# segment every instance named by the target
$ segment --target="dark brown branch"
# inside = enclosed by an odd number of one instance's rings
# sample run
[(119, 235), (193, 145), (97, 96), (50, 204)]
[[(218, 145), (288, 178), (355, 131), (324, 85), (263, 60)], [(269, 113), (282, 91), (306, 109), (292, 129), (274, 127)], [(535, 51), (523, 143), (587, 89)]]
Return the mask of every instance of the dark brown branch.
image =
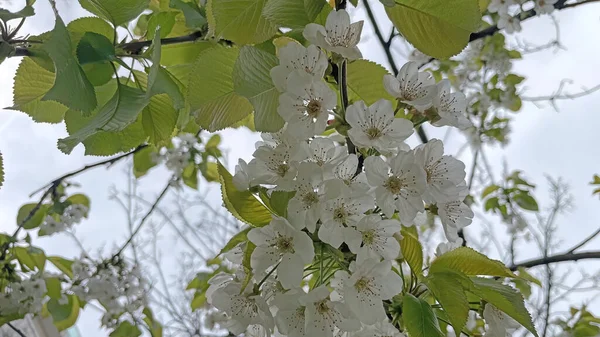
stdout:
[[(176, 44), (178, 43), (191, 42), (195, 41), (202, 37), (202, 31), (197, 31), (187, 35), (161, 39), (161, 45)], [(140, 54), (143, 48), (149, 47), (152, 43), (151, 39), (146, 41), (140, 41), (125, 43), (117, 46), (131, 54)]]
[(589, 251), (591, 252), (573, 253), (569, 253), (554, 255), (543, 258), (535, 259), (518, 263), (508, 267), (513, 271), (517, 270), (519, 267), (528, 268), (555, 263), (571, 261), (575, 261), (587, 259), (600, 259), (600, 251)]

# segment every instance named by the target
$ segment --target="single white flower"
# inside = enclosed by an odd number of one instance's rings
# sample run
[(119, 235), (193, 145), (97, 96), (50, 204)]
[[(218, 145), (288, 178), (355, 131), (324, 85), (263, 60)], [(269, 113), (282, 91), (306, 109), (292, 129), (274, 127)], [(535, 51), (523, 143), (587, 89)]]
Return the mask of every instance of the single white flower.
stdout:
[(312, 45), (305, 47), (295, 42), (291, 42), (278, 50), (279, 65), (271, 69), (270, 74), (276, 88), (281, 92), (285, 92), (287, 87), (287, 78), (294, 70), (301, 70), (314, 77), (317, 81), (322, 79), (328, 66), (328, 60), (326, 54), (316, 46)]
[(514, 4), (514, 0), (491, 0), (487, 8), (490, 13), (497, 13), (500, 15), (505, 15), (509, 12), (508, 11), (510, 5)]
[[(341, 146), (336, 146), (333, 140), (328, 138), (318, 137), (310, 141), (308, 148), (308, 156), (307, 160), (316, 164), (322, 172), (323, 179), (330, 179), (334, 177), (334, 169), (344, 158), (345, 148)], [(298, 153), (302, 153), (299, 150)]]
[(440, 118), (440, 119), (431, 123), (432, 125), (439, 126), (453, 126), (463, 130), (473, 125), (465, 116), (467, 103), (465, 95), (459, 92), (451, 93), (451, 84), (446, 78), (437, 84), (437, 93), (432, 104)]
[(298, 171), (298, 176), (294, 183), (293, 188), (296, 192), (294, 196), (288, 203), (287, 211), (290, 222), (296, 229), (300, 230), (306, 228), (311, 232), (315, 231), (317, 222), (321, 211), (322, 203), (325, 198), (325, 191), (320, 169), (315, 163), (306, 162), (299, 164)]
[(431, 106), (436, 93), (435, 86), (435, 80), (431, 74), (427, 72), (419, 72), (416, 62), (407, 62), (400, 70), (396, 77), (387, 73), (384, 77), (384, 86), (387, 92), (401, 101), (412, 106), (418, 110), (423, 111)]
[(330, 11), (330, 13), (327, 18), (325, 27), (312, 23), (308, 24), (303, 31), (303, 35), (308, 41), (317, 46), (338, 54), (345, 58), (352, 60), (362, 58), (362, 54), (356, 45), (359, 43), (364, 21), (351, 23), (348, 13), (344, 10)]
[(278, 114), (288, 123), (287, 129), (289, 134), (298, 139), (306, 139), (322, 133), (326, 129), (329, 112), (334, 109), (337, 103), (337, 94), (322, 81), (314, 81), (312, 77), (305, 72), (295, 71), (288, 76), (287, 83), (287, 91), (279, 96)]
[(510, 333), (522, 326), (512, 318), (494, 306), (488, 303), (485, 307), (483, 313), (483, 317), (485, 322), (487, 323), (488, 327), (483, 337), (506, 337)]
[[(240, 334), (244, 332), (249, 325), (258, 324), (262, 325), (269, 329), (274, 328), (274, 320), (271, 314), (268, 306), (265, 300), (259, 295), (255, 295), (247, 291), (241, 292), (241, 283), (231, 283), (226, 286), (217, 290), (213, 295), (211, 304), (216, 308), (225, 312), (229, 318), (222, 326), (235, 334)], [(246, 289), (252, 288), (248, 286)]]
[(306, 295), (303, 290), (298, 289), (296, 290), (291, 290), (286, 293), (275, 296), (274, 304), (277, 308), (277, 312), (275, 316), (275, 322), (279, 332), (289, 337), (308, 337), (305, 332), (306, 318), (306, 309), (305, 305), (301, 304), (301, 299), (305, 297)]
[(353, 194), (349, 190), (344, 193), (346, 185), (341, 180), (331, 180), (325, 183), (326, 193), (332, 193), (337, 196), (330, 200), (326, 201), (322, 207), (320, 217), (322, 223), (317, 234), (320, 240), (331, 245), (337, 249), (343, 242), (344, 228), (347, 226), (355, 226), (369, 209), (373, 209), (375, 204), (373, 197), (369, 194), (357, 192)]
[(357, 264), (370, 258), (374, 258), (388, 260), (392, 260), (398, 257), (400, 250), (400, 246), (394, 235), (401, 231), (401, 224), (396, 220), (391, 219), (383, 220), (379, 214), (371, 214), (364, 217), (357, 223), (355, 228), (349, 227), (344, 229), (344, 240), (347, 244), (350, 250), (357, 255)]
[(391, 102), (384, 99), (376, 101), (372, 106), (367, 107), (364, 101), (358, 101), (348, 107), (346, 113), (346, 120), (351, 127), (348, 134), (353, 143), (359, 147), (374, 148), (380, 152), (389, 152), (397, 147), (413, 133), (413, 124), (409, 120), (401, 118), (395, 118)]
[(234, 185), (238, 190), (243, 191), (248, 190), (251, 186), (251, 180), (248, 173), (248, 165), (243, 159), (239, 159), (238, 164), (235, 168), (235, 172), (232, 180)]
[(534, 2), (535, 6), (534, 8), (536, 12), (536, 14), (540, 15), (543, 14), (549, 14), (553, 12), (555, 8), (554, 9), (554, 4), (559, 0), (535, 0)]
[(297, 173), (297, 169), (290, 159), (292, 152), (291, 148), (283, 144), (275, 147), (264, 145), (257, 148), (253, 155), (254, 157), (248, 165), (247, 170), (248, 179), (255, 184), (264, 184), (277, 185), (278, 188), (288, 190), (292, 187), (292, 183)]
[(256, 247), (251, 256), (251, 266), (256, 275), (264, 275), (268, 268), (277, 264), (277, 278), (284, 288), (289, 289), (300, 286), (303, 275), (304, 266), (312, 261), (314, 257), (314, 250), (312, 239), (305, 233), (292, 227), (285, 218), (275, 217), (266, 227), (254, 228), (248, 232), (248, 240), (256, 245)]
[(464, 163), (451, 156), (443, 154), (444, 150), (442, 141), (437, 139), (433, 139), (428, 142), (417, 146), (414, 150), (415, 162), (424, 169), (426, 176), (427, 188), (423, 198), (427, 203), (444, 202), (456, 200), (460, 191), (458, 187), (464, 181), (466, 173)]
[(375, 324), (386, 319), (386, 313), (383, 304), (383, 300), (387, 300), (400, 293), (403, 287), (403, 280), (399, 275), (392, 271), (392, 266), (390, 261), (385, 261), (379, 262), (379, 258), (375, 259), (369, 259), (359, 262), (358, 260), (354, 269), (350, 275), (345, 271), (337, 271), (334, 277), (341, 280), (336, 284), (344, 289), (342, 292), (344, 301), (359, 320), (363, 323), (369, 325)]
[(474, 214), (472, 210), (463, 201), (468, 193), (466, 186), (463, 183), (462, 187), (458, 200), (437, 204), (438, 210), (438, 214), (442, 223), (446, 237), (450, 241), (457, 241), (459, 238), (458, 231), (471, 224)]
[(504, 29), (505, 33), (511, 34), (515, 32), (520, 32), (521, 28), (520, 21), (518, 17), (514, 17), (510, 15), (506, 14), (507, 15), (500, 15), (497, 25), (500, 30)]
[(329, 298), (330, 293), (326, 286), (320, 286), (311, 291), (301, 299), (301, 304), (306, 307), (306, 321), (305, 330), (306, 336), (315, 337), (331, 337), (336, 329), (344, 331), (355, 331), (360, 329), (360, 324), (352, 314), (346, 304), (338, 301), (331, 301)]
[(365, 326), (359, 331), (355, 332), (349, 334), (349, 337), (406, 337), (406, 335), (402, 333), (392, 324), (386, 319), (373, 325)]
[(365, 174), (362, 170), (358, 172), (358, 166), (359, 162), (358, 158), (356, 154), (349, 154), (342, 160), (334, 170), (334, 178), (343, 181), (348, 188), (350, 193), (366, 193), (369, 189)]
[(439, 244), (436, 248), (436, 255), (439, 256), (444, 254), (457, 248), (461, 247), (463, 243), (463, 239), (462, 238), (458, 238), (458, 240), (449, 242), (444, 242)]
[(400, 221), (405, 225), (410, 225), (418, 212), (424, 211), (422, 196), (426, 188), (426, 179), (424, 170), (415, 164), (413, 153), (401, 152), (394, 157), (392, 157), (389, 164), (379, 157), (375, 156), (371, 156), (365, 159), (365, 171), (369, 184), (375, 188), (376, 202), (386, 216), (390, 218), (394, 215), (394, 211), (398, 210)]

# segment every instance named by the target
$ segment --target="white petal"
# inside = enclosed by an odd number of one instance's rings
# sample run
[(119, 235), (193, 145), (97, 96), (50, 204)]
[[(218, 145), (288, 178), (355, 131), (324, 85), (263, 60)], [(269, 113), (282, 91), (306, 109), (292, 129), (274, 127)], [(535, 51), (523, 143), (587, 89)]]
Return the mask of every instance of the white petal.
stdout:
[(365, 159), (364, 163), (366, 175), (368, 181), (371, 186), (378, 186), (382, 185), (388, 179), (389, 175), (389, 166), (380, 157), (374, 156), (370, 156)]
[(305, 26), (305, 27), (303, 31), (303, 36), (310, 42), (318, 45), (317, 42), (317, 37), (318, 35), (323, 36), (327, 34), (325, 29), (326, 28), (318, 24), (310, 23)]
[(343, 233), (344, 229), (343, 225), (333, 221), (331, 221), (321, 225), (318, 232), (318, 236), (320, 240), (324, 242), (329, 244), (335, 248), (338, 248), (343, 242)]
[(277, 277), (281, 284), (285, 289), (290, 289), (297, 288), (300, 284), (302, 280), (303, 272), (304, 268), (304, 264), (300, 255), (294, 254), (284, 254), (283, 258), (277, 268)]

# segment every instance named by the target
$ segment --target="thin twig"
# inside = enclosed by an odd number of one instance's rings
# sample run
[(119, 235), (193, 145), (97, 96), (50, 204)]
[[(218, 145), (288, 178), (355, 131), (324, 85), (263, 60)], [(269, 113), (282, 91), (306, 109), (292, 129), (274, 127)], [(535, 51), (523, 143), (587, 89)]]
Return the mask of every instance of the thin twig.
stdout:
[(578, 249), (580, 248), (596, 237), (600, 234), (600, 226), (598, 229), (585, 239), (581, 242), (572, 248), (567, 252), (568, 254), (573, 253)]
[(27, 337), (23, 332), (12, 324), (13, 323), (8, 322), (7, 325), (21, 337)]
[(514, 271), (520, 267), (527, 268), (555, 263), (571, 261), (577, 261), (587, 259), (600, 259), (600, 251), (589, 251), (591, 252), (573, 253), (567, 253), (549, 256), (545, 258), (540, 258), (522, 262), (512, 265), (509, 268)]

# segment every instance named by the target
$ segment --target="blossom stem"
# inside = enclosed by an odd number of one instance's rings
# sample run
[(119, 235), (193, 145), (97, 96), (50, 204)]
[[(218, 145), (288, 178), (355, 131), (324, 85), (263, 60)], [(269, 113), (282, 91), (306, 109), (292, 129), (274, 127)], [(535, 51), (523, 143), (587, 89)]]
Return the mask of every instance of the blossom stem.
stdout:
[(258, 284), (255, 289), (260, 289), (260, 288), (264, 282), (268, 279), (268, 277), (272, 275), (277, 268), (281, 262), (281, 261), (275, 265), (263, 278)]

